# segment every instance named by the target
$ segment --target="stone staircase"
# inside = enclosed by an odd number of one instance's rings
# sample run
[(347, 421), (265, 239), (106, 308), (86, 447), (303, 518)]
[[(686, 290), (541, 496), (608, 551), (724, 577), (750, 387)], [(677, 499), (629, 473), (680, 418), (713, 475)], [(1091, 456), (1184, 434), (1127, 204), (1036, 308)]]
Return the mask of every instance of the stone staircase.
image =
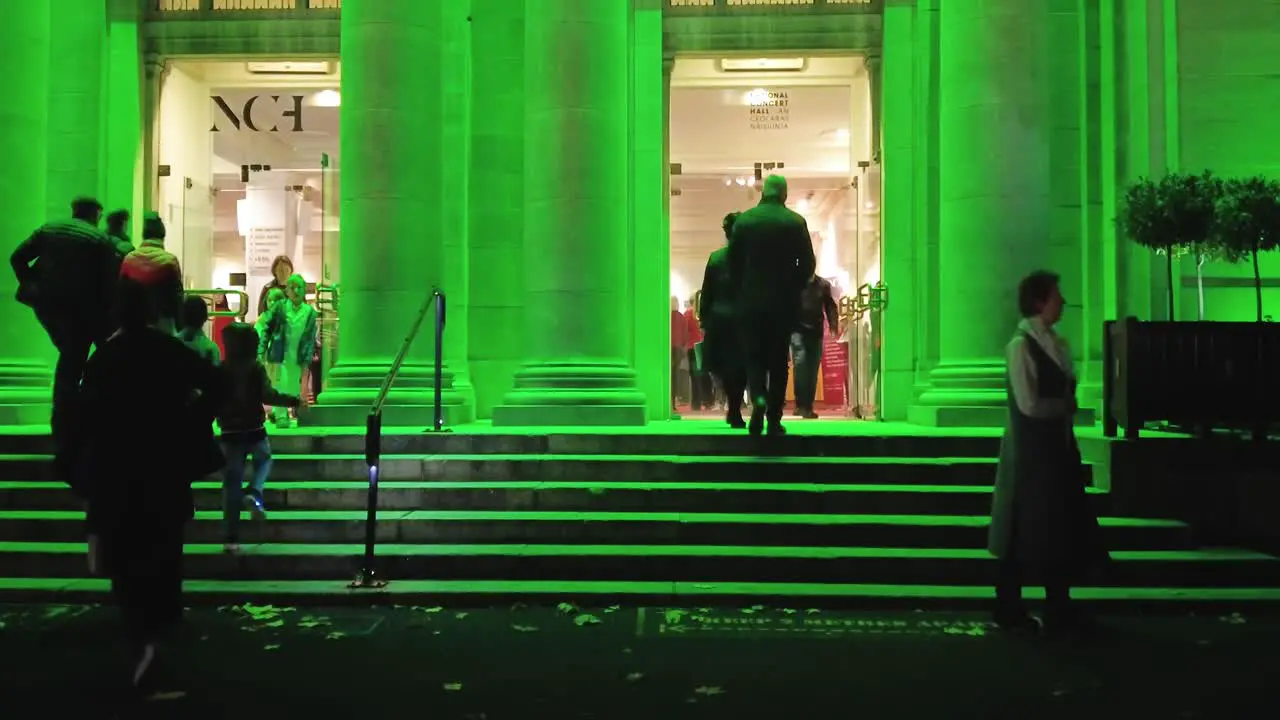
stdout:
[[(489, 431), (438, 435), (389, 434), (385, 439), (378, 524), (378, 571), (392, 584), (380, 592), (347, 590), (363, 549), (366, 487), (362, 435), (356, 431), (294, 431), (274, 436), (275, 468), (267, 493), (269, 520), (244, 524), (242, 555), (222, 553), (218, 482), (197, 485), (198, 516), (188, 530), (187, 571), (190, 602), (442, 603), (465, 604), (517, 599), (710, 604), (717, 602), (803, 602), (808, 605), (964, 606), (988, 601), (995, 563), (983, 550), (998, 441), (994, 435), (804, 434), (804, 428), (780, 440), (758, 441), (708, 425), (706, 435), (665, 432), (518, 434)], [(1108, 577), (1076, 593), (1081, 598), (1134, 609), (1280, 605), (1280, 560), (1245, 550), (1197, 548), (1188, 527), (1170, 520), (1108, 517), (1106, 493), (1090, 490), (1116, 561)], [(69, 490), (51, 480), (48, 437), (9, 431), (0, 442), (0, 601), (96, 601), (105, 597), (106, 582), (87, 576), (81, 511)]]

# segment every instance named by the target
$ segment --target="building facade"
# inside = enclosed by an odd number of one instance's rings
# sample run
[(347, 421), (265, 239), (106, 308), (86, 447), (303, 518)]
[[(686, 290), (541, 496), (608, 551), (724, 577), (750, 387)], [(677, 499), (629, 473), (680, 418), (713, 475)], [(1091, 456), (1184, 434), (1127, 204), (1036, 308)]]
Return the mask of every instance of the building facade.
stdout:
[[(1225, 175), (1280, 174), (1280, 154), (1267, 118), (1280, 98), (1275, 82), (1280, 5), (1249, 0), (463, 0), (431, 4), (413, 0), (74, 0), (51, 3), (24, 0), (0, 6), (11, 40), (0, 53), (12, 86), (0, 128), (5, 159), (3, 234), (14, 244), (78, 194), (95, 193), (110, 207), (157, 208), (168, 163), (159, 130), (166, 66), (184, 58), (341, 60), (341, 350), (311, 420), (325, 425), (360, 422), (432, 287), (448, 298), (443, 393), (451, 424), (481, 418), (505, 425), (638, 425), (670, 414), (668, 203), (671, 71), (676, 58), (853, 55), (863, 58), (870, 87), (872, 157), (882, 167), (882, 276), (893, 300), (883, 319), (883, 402), (885, 418), (934, 425), (991, 425), (1003, 419), (1003, 349), (1015, 320), (1013, 286), (1029, 269), (1059, 271), (1071, 308), (1063, 326), (1080, 363), (1084, 406), (1099, 401), (1102, 322), (1123, 316), (1161, 319), (1167, 290), (1159, 266), (1116, 234), (1117, 203), (1127, 183), (1139, 177), (1210, 168)], [(0, 307), (0, 422), (34, 424), (46, 420), (52, 351), (26, 308), (7, 300)], [(1233, 320), (1251, 313), (1247, 269), (1184, 264), (1173, 277), (1180, 315)], [(430, 414), (435, 348), (428, 330), (413, 342), (386, 409), (388, 424), (424, 424)], [(1268, 294), (1279, 269), (1264, 263)]]

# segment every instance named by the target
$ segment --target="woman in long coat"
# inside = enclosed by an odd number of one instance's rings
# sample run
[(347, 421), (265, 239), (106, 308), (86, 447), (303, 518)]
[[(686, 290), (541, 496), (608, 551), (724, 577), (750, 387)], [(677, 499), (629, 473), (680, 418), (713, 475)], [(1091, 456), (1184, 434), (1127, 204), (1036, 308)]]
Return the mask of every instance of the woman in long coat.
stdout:
[(1108, 558), (1096, 518), (1088, 504), (1080, 454), (1073, 430), (1076, 384), (1069, 348), (1053, 329), (1062, 314), (1064, 303), (1057, 274), (1040, 271), (1027, 276), (1018, 287), (1018, 302), (1023, 319), (1007, 349), (1008, 421), (1002, 442), (994, 494), (988, 549), (999, 561), (995, 621), (1004, 628), (1031, 629), (1037, 626), (1022, 604), (1021, 592), (1024, 584), (1044, 585), (1046, 593), (1044, 628), (1058, 631), (1077, 625), (1080, 619), (1070, 602), (1070, 588)]

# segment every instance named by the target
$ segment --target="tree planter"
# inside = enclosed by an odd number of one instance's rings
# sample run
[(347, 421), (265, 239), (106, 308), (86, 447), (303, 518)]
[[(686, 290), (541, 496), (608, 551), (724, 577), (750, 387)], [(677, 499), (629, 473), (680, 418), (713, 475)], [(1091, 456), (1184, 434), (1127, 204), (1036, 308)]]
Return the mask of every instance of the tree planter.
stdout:
[(1280, 421), (1280, 381), (1274, 369), (1280, 364), (1280, 324), (1249, 322), (1141, 322), (1133, 317), (1121, 322), (1109, 321), (1104, 326), (1103, 420), (1105, 437), (1115, 437), (1122, 426), (1125, 439), (1137, 439), (1145, 423), (1163, 421), (1190, 428), (1205, 436), (1214, 429), (1248, 429), (1258, 441), (1265, 438), (1269, 428)]

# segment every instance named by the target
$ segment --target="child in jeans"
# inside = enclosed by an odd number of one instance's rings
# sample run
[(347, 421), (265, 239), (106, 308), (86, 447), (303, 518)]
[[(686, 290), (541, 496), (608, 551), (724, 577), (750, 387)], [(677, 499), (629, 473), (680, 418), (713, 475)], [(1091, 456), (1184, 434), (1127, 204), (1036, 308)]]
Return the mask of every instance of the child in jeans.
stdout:
[[(272, 388), (265, 366), (258, 360), (259, 339), (254, 327), (244, 323), (233, 323), (224, 330), (226, 357), (224, 367), (230, 387), (229, 397), (218, 415), (223, 452), (227, 460), (223, 481), (224, 519), (224, 550), (230, 553), (239, 552), (238, 528), (241, 504), (248, 504), (256, 520), (265, 517), (263, 490), (272, 465), (271, 450), (265, 427), (265, 405), (295, 407), (301, 403), (299, 397), (278, 392)], [(244, 484), (246, 456), (251, 460), (253, 473), (248, 486)]]

